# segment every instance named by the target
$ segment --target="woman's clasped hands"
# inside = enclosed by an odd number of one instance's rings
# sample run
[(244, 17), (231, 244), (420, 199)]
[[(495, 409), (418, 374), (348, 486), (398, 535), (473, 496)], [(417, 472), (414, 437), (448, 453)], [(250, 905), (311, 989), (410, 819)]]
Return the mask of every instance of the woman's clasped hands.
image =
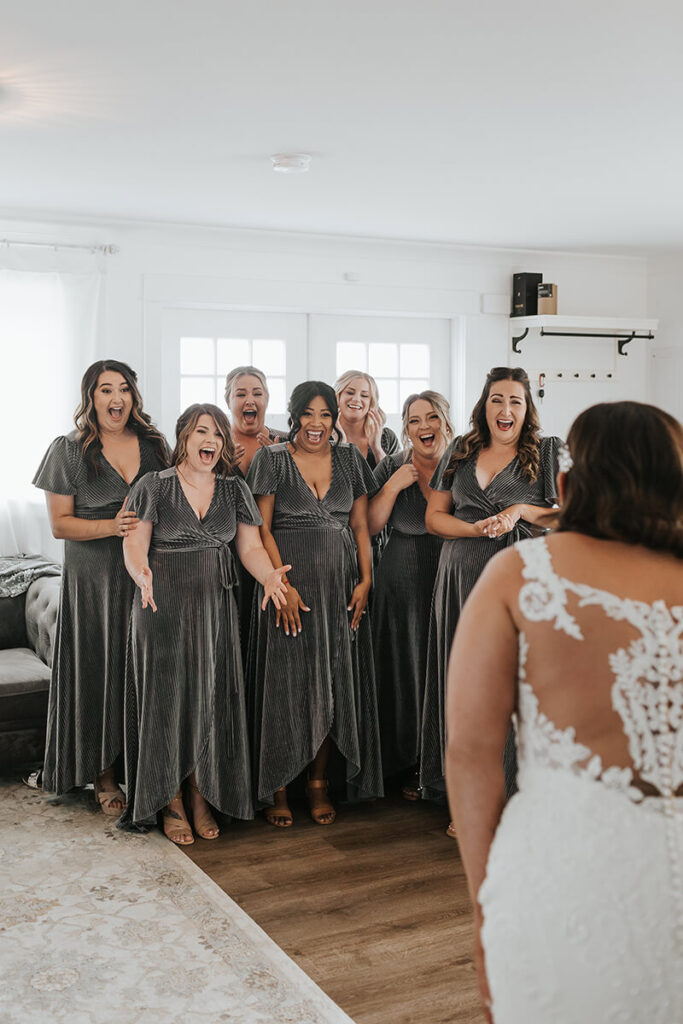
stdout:
[(480, 535), (493, 539), (500, 537), (507, 533), (511, 532), (521, 517), (521, 509), (516, 506), (510, 506), (509, 508), (483, 520), (478, 521), (475, 525)]

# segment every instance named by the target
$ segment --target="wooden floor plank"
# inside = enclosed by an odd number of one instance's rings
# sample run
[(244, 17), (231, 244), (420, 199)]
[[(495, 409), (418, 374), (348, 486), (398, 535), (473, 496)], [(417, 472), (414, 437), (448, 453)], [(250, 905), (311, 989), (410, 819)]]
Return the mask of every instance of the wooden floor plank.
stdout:
[(261, 819), (229, 825), (217, 841), (196, 843), (183, 851), (249, 914), (357, 1024), (483, 1024), (471, 952), (471, 914), (465, 878), (456, 843), (445, 836), (446, 811), (428, 803), (410, 804), (394, 793), (382, 801), (339, 809), (336, 823), (324, 828), (312, 823), (303, 804), (291, 801), (296, 824), (289, 830), (277, 830)]

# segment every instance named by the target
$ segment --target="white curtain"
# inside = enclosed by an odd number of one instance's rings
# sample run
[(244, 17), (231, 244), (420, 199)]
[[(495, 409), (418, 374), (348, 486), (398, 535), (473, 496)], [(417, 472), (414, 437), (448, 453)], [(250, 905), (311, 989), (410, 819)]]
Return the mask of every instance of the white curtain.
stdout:
[(2, 456), (0, 471), (0, 555), (19, 553), (42, 554), (61, 561), (63, 545), (52, 537), (47, 517), (44, 493), (30, 484), (43, 455), (53, 438), (74, 429), (73, 414), (79, 402), (81, 377), (86, 367), (97, 357), (100, 327), (102, 280), (100, 257), (79, 251), (1, 247), (0, 252), (0, 372), (1, 376), (0, 423)]

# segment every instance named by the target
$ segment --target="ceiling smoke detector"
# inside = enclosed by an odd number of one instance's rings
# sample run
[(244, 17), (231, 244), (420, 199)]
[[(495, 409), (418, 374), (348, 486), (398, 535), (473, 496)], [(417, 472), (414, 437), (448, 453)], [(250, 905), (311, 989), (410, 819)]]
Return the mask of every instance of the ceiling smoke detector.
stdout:
[(308, 154), (301, 153), (289, 154), (279, 153), (270, 156), (274, 172), (275, 171), (288, 174), (306, 172), (309, 170), (311, 158)]

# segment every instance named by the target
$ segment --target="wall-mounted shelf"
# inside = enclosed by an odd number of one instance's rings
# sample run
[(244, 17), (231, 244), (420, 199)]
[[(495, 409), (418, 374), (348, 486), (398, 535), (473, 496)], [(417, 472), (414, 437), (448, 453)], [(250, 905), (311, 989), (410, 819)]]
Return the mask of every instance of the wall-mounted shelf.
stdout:
[(530, 330), (539, 330), (541, 337), (607, 338), (616, 340), (619, 354), (626, 356), (625, 346), (635, 340), (652, 340), (660, 322), (656, 319), (549, 315), (538, 315), (526, 317), (510, 317), (510, 324), (512, 351), (517, 354), (522, 353), (519, 344), (528, 334)]

